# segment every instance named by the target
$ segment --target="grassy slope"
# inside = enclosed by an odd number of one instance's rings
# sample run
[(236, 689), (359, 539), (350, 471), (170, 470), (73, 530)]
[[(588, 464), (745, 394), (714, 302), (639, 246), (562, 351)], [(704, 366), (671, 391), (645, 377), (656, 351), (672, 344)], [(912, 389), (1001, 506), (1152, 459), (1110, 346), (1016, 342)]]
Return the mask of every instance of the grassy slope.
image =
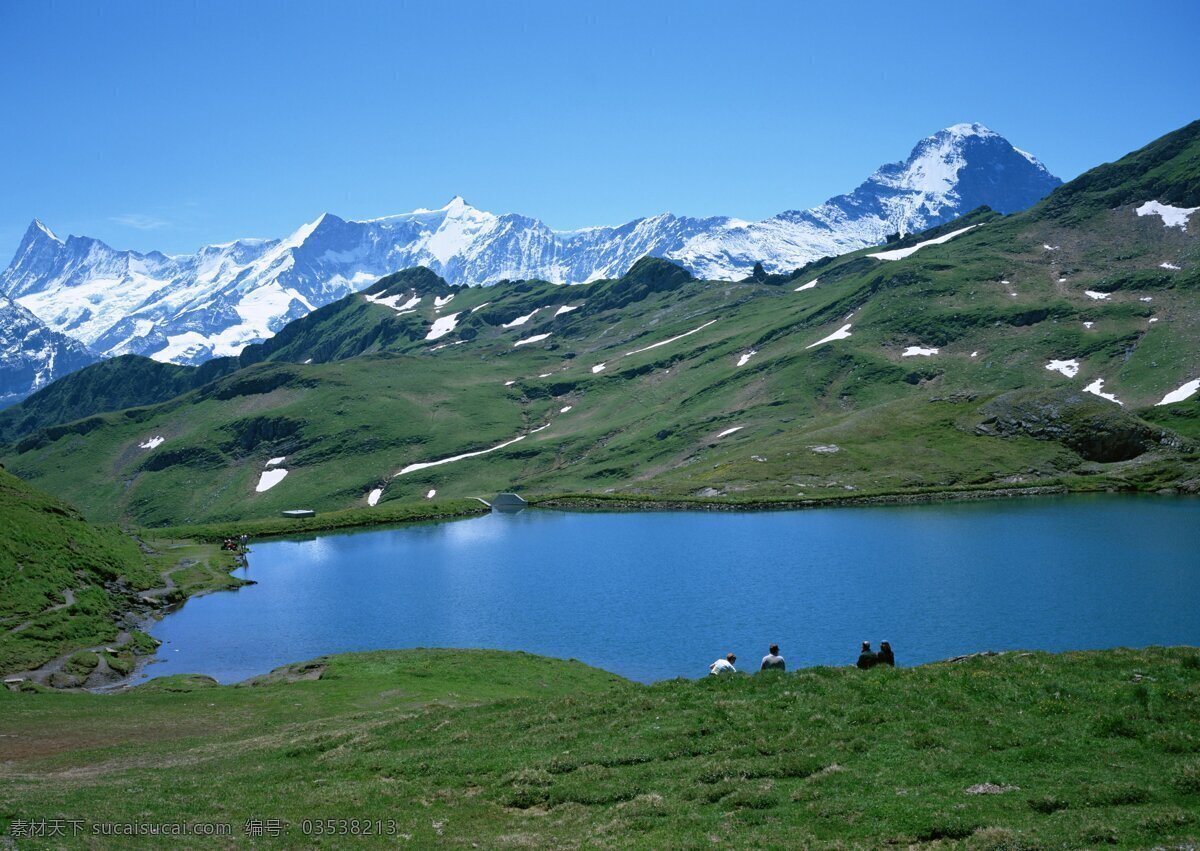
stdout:
[[(794, 673), (636, 685), (577, 663), (486, 651), (402, 651), (331, 657), (320, 680), (244, 687), (206, 687), (179, 677), (114, 696), (0, 693), (0, 823), (37, 816), (109, 821), (230, 822), (239, 837), (246, 818), (284, 818), (291, 826), (278, 845), (308, 844), (299, 829), (304, 818), (389, 819), (416, 845), (691, 847), (703, 845), (873, 847), (930, 842), (979, 848), (1150, 846), (1196, 842), (1200, 828), (1200, 655), (1192, 648), (1062, 654), (1019, 654), (898, 670), (810, 669)], [(966, 795), (979, 782), (1021, 787), (998, 795)], [(347, 841), (336, 837), (315, 843), (336, 848)], [(184, 840), (181, 846), (208, 846), (212, 841)]]
[[(1097, 378), (1127, 406), (1109, 405), (1113, 429), (1137, 425), (1137, 414), (1196, 439), (1200, 397), (1160, 410), (1153, 403), (1200, 372), (1200, 229), (1165, 228), (1158, 217), (1137, 217), (1134, 208), (1154, 196), (1197, 205), (1189, 193), (1200, 170), (1199, 123), (1065, 186), (1031, 211), (987, 222), (949, 242), (892, 263), (871, 259), (867, 250), (818, 264), (792, 281), (693, 282), (665, 262), (646, 260), (622, 280), (565, 288), (538, 282), (509, 283), (486, 289), (452, 288), (422, 269), (389, 277), (368, 292), (423, 297), (415, 312), (401, 316), (358, 295), (321, 309), (241, 359), (266, 359), (167, 403), (96, 417), (27, 438), (4, 455), (11, 470), (80, 505), (92, 517), (154, 525), (203, 523), (269, 517), (286, 508), (311, 507), (324, 512), (365, 506), (368, 491), (386, 483), (383, 502), (419, 503), (430, 488), (441, 498), (484, 496), (515, 487), (532, 496), (568, 492), (673, 497), (711, 493), (740, 498), (825, 498), (843, 494), (1064, 482), (1073, 486), (1151, 488), (1200, 481), (1200, 457), (1160, 450), (1133, 461), (1095, 464), (1061, 442), (979, 435), (980, 409), (998, 395), (1017, 390), (1078, 393)], [(495, 453), (392, 478), (403, 466), (494, 446), (547, 423), (550, 427)], [(265, 460), (286, 454), (289, 477), (266, 494), (253, 491)], [(459, 328), (436, 343), (423, 340), (434, 318), (458, 311)], [(1079, 358), (1081, 370), (1073, 379), (1044, 369), (1048, 360)], [(849, 321), (851, 338), (808, 348)], [(705, 329), (663, 347), (630, 353), (711, 322)], [(934, 357), (902, 357), (907, 346), (937, 346)], [(540, 307), (533, 320), (508, 330), (503, 324)], [(547, 333), (544, 343), (514, 348), (515, 340)], [(154, 451), (137, 447), (154, 434), (166, 441)], [(580, 309), (555, 317), (556, 307), (569, 302)], [(1091, 299), (1084, 290), (1110, 292), (1108, 300)], [(455, 296), (437, 311), (432, 296)], [(816, 288), (794, 291), (816, 276)], [(836, 454), (812, 451), (836, 443)]]
[[(112, 640), (118, 632), (112, 620), (122, 611), (122, 595), (104, 587), (122, 576), (131, 590), (145, 590), (162, 582), (134, 541), (113, 527), (99, 527), (86, 523), (74, 509), (0, 470), (0, 512), (5, 528), (0, 538), (0, 671), (9, 671), (37, 665), (72, 648)], [(66, 591), (73, 593), (74, 603), (67, 606)]]

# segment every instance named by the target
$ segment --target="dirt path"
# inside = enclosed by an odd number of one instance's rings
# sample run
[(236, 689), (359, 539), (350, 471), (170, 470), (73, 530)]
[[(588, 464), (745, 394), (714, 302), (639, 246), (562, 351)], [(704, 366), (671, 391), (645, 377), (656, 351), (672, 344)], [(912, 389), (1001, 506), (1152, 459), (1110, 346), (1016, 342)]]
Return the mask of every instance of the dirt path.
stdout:
[[(65, 602), (54, 605), (44, 610), (39, 614), (45, 614), (65, 608), (75, 604), (75, 593), (73, 589), (68, 588), (63, 590), (63, 594)], [(12, 634), (20, 633), (31, 625), (34, 621), (30, 620), (25, 622), (10, 630)]]

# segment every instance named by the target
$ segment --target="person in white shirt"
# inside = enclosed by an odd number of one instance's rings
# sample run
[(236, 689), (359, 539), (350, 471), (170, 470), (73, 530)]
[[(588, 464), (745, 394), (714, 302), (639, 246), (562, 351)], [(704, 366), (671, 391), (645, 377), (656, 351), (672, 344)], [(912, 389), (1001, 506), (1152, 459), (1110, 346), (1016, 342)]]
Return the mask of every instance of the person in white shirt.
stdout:
[(736, 658), (735, 654), (730, 653), (723, 659), (718, 659), (709, 666), (709, 671), (710, 675), (717, 675), (727, 673), (736, 673), (736, 669), (734, 665)]

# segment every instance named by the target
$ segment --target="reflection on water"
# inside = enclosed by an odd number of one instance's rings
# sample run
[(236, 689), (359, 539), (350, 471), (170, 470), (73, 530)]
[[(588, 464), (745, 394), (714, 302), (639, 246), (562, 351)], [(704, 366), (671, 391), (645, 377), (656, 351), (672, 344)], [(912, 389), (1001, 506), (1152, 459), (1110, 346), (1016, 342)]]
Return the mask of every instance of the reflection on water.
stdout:
[(847, 508), (770, 513), (717, 514), (699, 513), (571, 514), (533, 510), (444, 523), (254, 544), (245, 575), (258, 585), (194, 599), (151, 631), (166, 642), (149, 674), (203, 672), (228, 682), (324, 653), (419, 646), (490, 647), (572, 657), (640, 680), (702, 675), (710, 661), (731, 650), (753, 667), (772, 641), (779, 642), (790, 665), (849, 664), (861, 640), (891, 640), (901, 664), (913, 664), (989, 648), (1060, 649), (1200, 642), (1200, 564), (1194, 549), (1200, 501), (1106, 496), (877, 508)]

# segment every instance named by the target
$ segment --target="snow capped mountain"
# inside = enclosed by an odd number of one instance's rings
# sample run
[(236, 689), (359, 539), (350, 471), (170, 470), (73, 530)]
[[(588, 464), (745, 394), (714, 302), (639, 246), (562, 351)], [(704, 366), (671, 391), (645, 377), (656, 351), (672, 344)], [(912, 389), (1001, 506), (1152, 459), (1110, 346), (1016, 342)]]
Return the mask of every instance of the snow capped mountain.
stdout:
[(77, 341), (51, 330), (28, 310), (0, 295), (0, 408), (15, 403), (59, 377), (95, 362), (99, 357)]
[(473, 208), (459, 196), (435, 211), (428, 209), (366, 221), (348, 221), (327, 213), (283, 239), (249, 240), (206, 246), (190, 256), (118, 251), (95, 239), (72, 236), (63, 241), (37, 220), (31, 224), (10, 266), (0, 276), (0, 291), (27, 308), (56, 331), (67, 334), (108, 355), (136, 353), (179, 363), (196, 363), (215, 356), (237, 354), (245, 345), (270, 337), (286, 323), (397, 270), (423, 264), (452, 283), (491, 284), (504, 279), (537, 278), (568, 284), (620, 276), (647, 253), (675, 260), (703, 279), (743, 278), (759, 260), (770, 271), (791, 270), (815, 259), (881, 243), (889, 233), (923, 230), (983, 204), (1008, 213), (1031, 205), (1060, 183), (1037, 160), (978, 123), (949, 127), (920, 142), (906, 161), (883, 166), (855, 190), (810, 210), (785, 212), (758, 223), (724, 217), (696, 218), (661, 214), (617, 226), (555, 232), (539, 220), (516, 214), (498, 215)]

